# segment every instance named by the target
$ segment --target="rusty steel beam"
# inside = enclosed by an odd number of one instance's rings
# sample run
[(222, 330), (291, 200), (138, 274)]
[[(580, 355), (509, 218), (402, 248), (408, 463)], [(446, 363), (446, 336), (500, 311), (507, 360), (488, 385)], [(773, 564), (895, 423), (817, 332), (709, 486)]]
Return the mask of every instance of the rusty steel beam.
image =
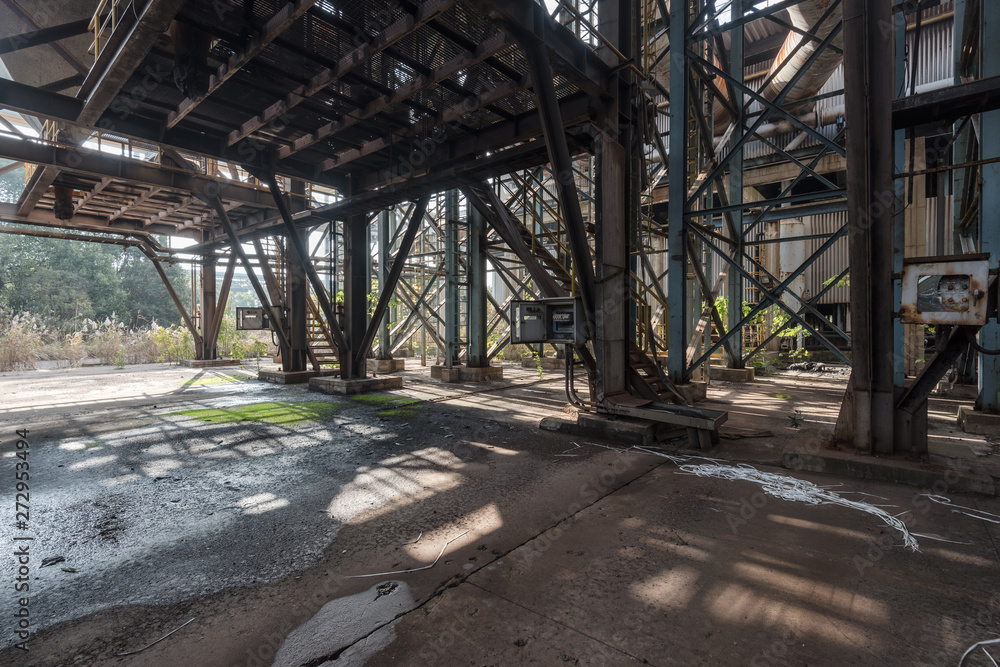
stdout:
[(291, 92), (283, 99), (271, 105), (260, 114), (247, 121), (238, 129), (229, 134), (227, 145), (231, 146), (276, 119), (280, 116), (362, 65), (374, 56), (415, 31), (432, 19), (446, 11), (454, 4), (455, 0), (428, 0), (419, 7), (416, 15), (406, 14), (391, 24), (369, 43), (362, 44), (340, 58), (335, 69), (325, 69), (311, 78), (308, 84), (301, 85)]
[(268, 21), (259, 35), (253, 39), (244, 50), (236, 53), (211, 76), (208, 89), (205, 94), (194, 98), (185, 98), (168, 116), (166, 124), (167, 129), (174, 127), (197, 107), (203, 101), (213, 94), (227, 81), (269, 45), (315, 4), (317, 0), (296, 0), (286, 4)]
[(363, 108), (349, 114), (337, 121), (332, 121), (322, 126), (312, 133), (296, 139), (291, 146), (284, 146), (278, 150), (278, 159), (284, 159), (319, 142), (333, 137), (348, 128), (362, 121), (370, 118), (444, 81), (465, 69), (483, 61), (507, 47), (512, 42), (505, 34), (498, 34), (485, 41), (473, 52), (467, 52), (450, 60), (434, 70), (431, 76), (417, 76), (395, 90), (392, 94), (378, 98)]

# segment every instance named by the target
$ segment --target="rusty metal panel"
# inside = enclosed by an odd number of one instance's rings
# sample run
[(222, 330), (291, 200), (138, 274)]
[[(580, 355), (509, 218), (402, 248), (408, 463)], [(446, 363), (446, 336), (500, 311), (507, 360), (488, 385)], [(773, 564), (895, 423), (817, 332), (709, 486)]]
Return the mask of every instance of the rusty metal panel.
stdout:
[(987, 320), (987, 299), (989, 275), (989, 258), (971, 259), (967, 256), (927, 258), (923, 261), (908, 261), (903, 270), (903, 292), (900, 316), (901, 322), (913, 324), (985, 325)]

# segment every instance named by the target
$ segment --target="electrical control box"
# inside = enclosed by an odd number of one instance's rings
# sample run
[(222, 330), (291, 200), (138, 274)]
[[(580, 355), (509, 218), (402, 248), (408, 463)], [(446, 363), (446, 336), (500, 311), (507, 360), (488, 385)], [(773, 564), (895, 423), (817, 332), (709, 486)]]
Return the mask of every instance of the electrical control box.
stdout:
[(573, 298), (553, 298), (534, 301), (515, 301), (510, 304), (511, 328), (511, 343), (516, 344), (529, 344), (548, 343), (581, 344), (586, 343), (586, 324), (581, 301)]
[(236, 307), (236, 330), (261, 330), (269, 328), (269, 321), (264, 308), (244, 307)]
[(965, 255), (961, 256), (907, 259), (904, 268), (902, 282), (902, 297), (900, 318), (903, 323), (922, 324), (984, 325), (987, 321), (989, 270), (988, 255)]

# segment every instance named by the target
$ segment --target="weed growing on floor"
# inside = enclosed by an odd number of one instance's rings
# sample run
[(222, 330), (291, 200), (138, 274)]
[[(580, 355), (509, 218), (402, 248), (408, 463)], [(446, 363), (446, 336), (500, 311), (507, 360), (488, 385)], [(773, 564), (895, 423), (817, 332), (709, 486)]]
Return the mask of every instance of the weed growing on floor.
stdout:
[(353, 400), (363, 403), (384, 408), (376, 414), (379, 418), (411, 419), (419, 415), (421, 409), (417, 404), (422, 402), (418, 399), (376, 394), (359, 394), (350, 396)]
[(330, 418), (340, 409), (340, 405), (315, 401), (308, 402), (264, 402), (217, 409), (197, 409), (180, 411), (170, 414), (190, 417), (207, 424), (224, 424), (248, 421), (262, 422), (284, 426), (288, 426), (310, 421), (322, 421)]

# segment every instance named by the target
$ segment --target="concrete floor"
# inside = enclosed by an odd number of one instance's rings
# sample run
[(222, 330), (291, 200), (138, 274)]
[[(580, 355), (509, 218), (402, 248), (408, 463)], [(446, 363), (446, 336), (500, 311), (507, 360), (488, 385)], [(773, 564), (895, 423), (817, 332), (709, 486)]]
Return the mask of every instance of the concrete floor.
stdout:
[[(748, 385), (713, 385), (706, 407), (729, 406), (728, 437), (710, 455), (830, 486), (847, 498), (894, 506), (921, 536), (919, 553), (901, 548), (900, 534), (870, 514), (843, 507), (788, 502), (767, 496), (755, 483), (690, 476), (662, 457), (614, 448), (616, 443), (538, 431), (540, 418), (567, 413), (560, 376), (507, 367), (502, 383), (433, 384), (411, 359), (400, 395), (424, 399), (413, 415), (381, 414), (386, 406), (253, 381), (196, 385), (235, 371), (173, 367), (58, 369), (0, 375), (2, 452), (0, 494), (13, 502), (13, 431), (28, 427), (31, 445), (32, 635), (27, 654), (15, 649), (5, 626), (0, 663), (15, 665), (277, 665), (746, 664), (754, 665), (955, 664), (968, 644), (1000, 635), (1000, 526), (927, 501), (919, 488), (781, 470), (782, 453), (823, 437), (832, 428), (845, 385), (819, 376), (767, 378)], [(208, 424), (171, 413), (189, 409), (234, 407), (262, 402), (321, 401), (338, 407), (325, 418), (287, 426), (254, 422)], [(970, 461), (997, 476), (995, 443), (965, 436), (952, 425), (959, 401), (935, 400), (931, 407), (932, 441), (944, 455)], [(996, 498), (951, 493), (942, 475), (942, 487), (955, 504), (1000, 514)], [(0, 604), (16, 610), (11, 566)], [(164, 641), (131, 656), (115, 655), (140, 649), (194, 618)], [(0, 536), (8, 546), (17, 531), (3, 521)], [(41, 569), (41, 559), (53, 555), (66, 561)], [(965, 664), (990, 664), (982, 655)]]

